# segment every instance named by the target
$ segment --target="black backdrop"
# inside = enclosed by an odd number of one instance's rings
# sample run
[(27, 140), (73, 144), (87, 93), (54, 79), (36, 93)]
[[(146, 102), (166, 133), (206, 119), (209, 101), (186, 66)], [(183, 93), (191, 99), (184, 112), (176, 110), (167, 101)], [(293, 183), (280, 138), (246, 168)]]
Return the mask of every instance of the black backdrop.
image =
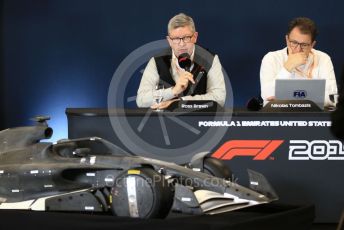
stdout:
[[(229, 76), (233, 89), (235, 106), (244, 106), (246, 101), (252, 96), (260, 95), (259, 70), (261, 59), (266, 52), (284, 47), (284, 36), (288, 21), (295, 16), (306, 16), (315, 20), (320, 31), (316, 48), (328, 53), (332, 58), (337, 76), (344, 61), (344, 17), (342, 16), (344, 5), (341, 0), (327, 1), (318, 0), (308, 1), (286, 0), (234, 1), (211, 1), (191, 0), (187, 1), (131, 0), (122, 1), (102, 0), (1, 0), (1, 56), (0, 71), (1, 97), (1, 128), (26, 124), (29, 117), (39, 114), (52, 115), (51, 125), (55, 130), (55, 139), (68, 136), (65, 112), (65, 107), (106, 107), (108, 88), (113, 74), (120, 63), (129, 53), (146, 43), (164, 38), (166, 34), (166, 26), (169, 18), (180, 12), (185, 12), (194, 18), (199, 35), (199, 44), (210, 49), (219, 55), (221, 61)], [(138, 87), (134, 83), (131, 90), (134, 95)]]

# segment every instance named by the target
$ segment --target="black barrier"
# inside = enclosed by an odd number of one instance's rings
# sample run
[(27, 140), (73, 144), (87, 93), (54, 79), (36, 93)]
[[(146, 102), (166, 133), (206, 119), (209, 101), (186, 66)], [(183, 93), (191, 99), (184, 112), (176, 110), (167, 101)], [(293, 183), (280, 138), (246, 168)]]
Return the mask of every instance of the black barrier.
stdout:
[[(337, 222), (344, 205), (344, 198), (341, 193), (344, 189), (344, 181), (340, 178), (344, 173), (343, 161), (344, 157), (343, 144), (330, 133), (330, 112), (305, 112), (285, 113), (251, 112), (240, 110), (234, 110), (233, 115), (225, 111), (221, 113), (224, 117), (220, 120), (213, 119), (220, 114), (212, 112), (201, 112), (189, 114), (183, 114), (165, 111), (162, 116), (157, 112), (147, 118), (147, 110), (132, 110), (113, 113), (104, 109), (67, 109), (69, 138), (73, 138), (89, 136), (98, 136), (106, 139), (126, 150), (141, 155), (172, 161), (184, 160), (191, 157), (198, 152), (209, 151), (209, 155), (224, 160), (232, 169), (239, 184), (246, 185), (248, 180), (246, 168), (250, 168), (265, 175), (283, 202), (294, 203), (314, 203), (316, 207), (316, 222)], [(108, 113), (111, 117), (115, 115), (130, 124), (131, 134), (136, 136), (131, 141), (122, 139), (121, 135), (127, 135), (127, 130), (114, 130), (111, 125)], [(166, 129), (162, 129), (161, 123), (162, 119)], [(140, 143), (135, 142), (140, 137)], [(141, 151), (131, 151), (139, 148)]]

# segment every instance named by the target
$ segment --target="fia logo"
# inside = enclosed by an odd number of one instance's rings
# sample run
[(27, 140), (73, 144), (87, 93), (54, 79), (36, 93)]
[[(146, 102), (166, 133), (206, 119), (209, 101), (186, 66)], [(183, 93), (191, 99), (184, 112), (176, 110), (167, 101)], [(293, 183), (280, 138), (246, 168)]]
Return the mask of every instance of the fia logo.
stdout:
[(304, 90), (295, 90), (293, 93), (293, 97), (296, 98), (301, 98), (302, 99), (307, 97), (307, 92)]

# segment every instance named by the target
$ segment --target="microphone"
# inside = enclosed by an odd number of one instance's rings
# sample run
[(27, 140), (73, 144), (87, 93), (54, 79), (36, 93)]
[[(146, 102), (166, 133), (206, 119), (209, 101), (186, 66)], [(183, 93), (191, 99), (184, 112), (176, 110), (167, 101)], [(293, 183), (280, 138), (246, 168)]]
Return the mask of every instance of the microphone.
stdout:
[(193, 95), (196, 88), (196, 87), (202, 78), (205, 73), (206, 72), (202, 69), (198, 74), (196, 78), (195, 79), (195, 84), (193, 84), (191, 85), (189, 90), (187, 94), (188, 95)]
[(180, 55), (179, 55), (178, 59), (178, 63), (181, 68), (185, 69), (185, 71), (190, 72), (190, 67), (191, 69), (192, 62), (190, 58), (190, 55), (188, 53), (184, 53)]
[(263, 100), (259, 95), (258, 97), (254, 97), (249, 100), (246, 104), (246, 108), (251, 111), (259, 111), (263, 106)]

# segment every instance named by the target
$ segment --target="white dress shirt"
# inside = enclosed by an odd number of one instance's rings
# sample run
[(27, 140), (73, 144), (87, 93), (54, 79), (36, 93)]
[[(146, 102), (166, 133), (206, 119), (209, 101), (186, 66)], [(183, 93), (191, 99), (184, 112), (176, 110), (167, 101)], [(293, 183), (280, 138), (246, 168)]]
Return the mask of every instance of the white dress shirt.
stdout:
[[(207, 75), (207, 85), (206, 94), (190, 96), (185, 96), (181, 98), (184, 100), (211, 100), (216, 101), (219, 105), (224, 106), (225, 102), (226, 94), (226, 89), (225, 84), (224, 77), (221, 64), (217, 55), (215, 55), (212, 65)], [(143, 74), (138, 91), (136, 101), (138, 107), (149, 107), (154, 104), (153, 96), (153, 92), (160, 79), (157, 69), (154, 57), (151, 58), (146, 67)], [(178, 76), (176, 68), (180, 68), (178, 64), (177, 57), (172, 53), (171, 67), (170, 71), (173, 79), (176, 82), (179, 76)], [(163, 101), (172, 100), (170, 99), (176, 98), (172, 91), (172, 87), (163, 90)], [(191, 55), (191, 59), (193, 59), (194, 53)], [(192, 84), (191, 82), (188, 84)]]
[[(305, 77), (297, 75), (294, 71), (290, 72), (285, 69), (284, 65), (288, 58), (287, 48), (284, 49), (272, 52), (267, 53), (264, 57), (261, 64), (260, 75), (261, 92), (261, 96), (264, 101), (264, 105), (268, 102), (267, 99), (268, 98), (275, 95), (275, 79), (289, 79), (302, 78), (306, 79)], [(318, 60), (318, 64), (313, 68), (311, 78), (314, 79), (326, 79), (325, 94), (325, 106), (332, 105), (332, 103), (329, 98), (329, 94), (337, 94), (337, 86), (334, 71), (333, 65), (330, 57), (326, 53), (313, 49), (312, 48), (312, 52)]]

